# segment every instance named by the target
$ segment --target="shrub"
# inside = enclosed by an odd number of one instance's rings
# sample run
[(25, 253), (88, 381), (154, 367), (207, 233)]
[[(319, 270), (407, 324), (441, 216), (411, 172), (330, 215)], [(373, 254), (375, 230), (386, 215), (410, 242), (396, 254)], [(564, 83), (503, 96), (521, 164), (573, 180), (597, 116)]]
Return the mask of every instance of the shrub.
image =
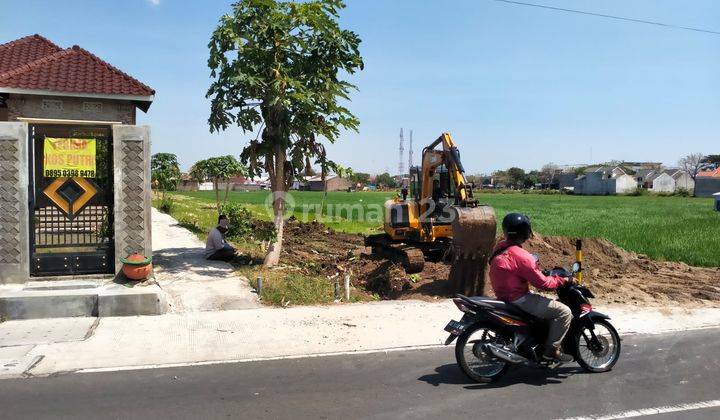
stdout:
[(167, 214), (171, 213), (175, 205), (173, 198), (169, 196), (164, 196), (166, 197), (161, 198), (159, 202), (158, 209), (162, 212)]
[(228, 217), (230, 221), (230, 225), (226, 237), (233, 239), (240, 239), (252, 235), (254, 228), (254, 219), (250, 211), (245, 206), (232, 202), (222, 206), (222, 213)]
[(678, 187), (674, 193), (675, 196), (684, 197), (689, 197), (693, 194), (692, 193), (690, 189), (680, 187), (679, 189)]
[(648, 195), (648, 190), (647, 190), (643, 188), (637, 187), (634, 191), (627, 194), (629, 196), (643, 196)]

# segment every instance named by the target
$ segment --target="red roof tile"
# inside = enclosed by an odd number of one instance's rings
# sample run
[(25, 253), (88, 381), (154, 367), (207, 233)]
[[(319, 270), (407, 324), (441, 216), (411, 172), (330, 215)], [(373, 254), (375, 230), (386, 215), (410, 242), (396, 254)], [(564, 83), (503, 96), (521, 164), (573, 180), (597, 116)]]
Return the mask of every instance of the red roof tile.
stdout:
[(696, 175), (699, 177), (707, 177), (720, 178), (720, 167), (717, 168), (713, 170), (700, 172)]
[(32, 62), (36, 60), (59, 51), (62, 49), (45, 38), (37, 34), (18, 39), (5, 44), (0, 45), (0, 74)]
[(63, 50), (39, 35), (33, 35), (0, 46), (0, 87), (34, 90), (43, 90), (59, 92), (117, 95), (146, 96), (154, 96), (154, 90), (78, 46)]

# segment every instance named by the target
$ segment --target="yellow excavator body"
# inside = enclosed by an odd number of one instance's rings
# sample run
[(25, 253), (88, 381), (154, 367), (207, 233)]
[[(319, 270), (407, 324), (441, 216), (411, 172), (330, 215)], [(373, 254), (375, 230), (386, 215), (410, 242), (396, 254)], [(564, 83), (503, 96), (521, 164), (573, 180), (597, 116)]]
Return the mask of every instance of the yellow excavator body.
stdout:
[[(373, 251), (402, 263), (408, 273), (421, 272), (426, 258), (451, 256), (453, 263), (450, 281), (458, 284), (457, 289), (466, 292), (471, 291), (464, 284), (473, 283), (485, 270), (482, 260), (486, 262), (492, 250), (496, 233), (496, 221), (492, 207), (479, 205), (473, 196), (471, 185), (467, 182), (458, 149), (450, 134), (445, 133), (422, 150), (422, 166), (410, 168), (410, 178), (399, 196), (384, 203), (384, 234), (373, 235), (366, 238), (366, 245), (371, 246)], [(477, 269), (471, 267), (475, 265), (483, 266)]]

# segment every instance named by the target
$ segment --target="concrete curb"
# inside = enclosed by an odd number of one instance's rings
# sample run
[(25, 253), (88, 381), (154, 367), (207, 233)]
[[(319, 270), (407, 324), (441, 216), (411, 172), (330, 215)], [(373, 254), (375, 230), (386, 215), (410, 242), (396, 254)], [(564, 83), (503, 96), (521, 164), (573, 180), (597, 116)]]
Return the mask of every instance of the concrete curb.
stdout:
[[(302, 307), (283, 309), (268, 308), (130, 317), (103, 317), (92, 334), (85, 334), (90, 327), (87, 322), (78, 326), (77, 340), (61, 342), (38, 342), (25, 357), (44, 356), (42, 360), (25, 374), (43, 376), (68, 372), (88, 372), (196, 365), (339, 355), (373, 353), (440, 347), (448, 335), (442, 329), (449, 319), (459, 319), (460, 313), (450, 300), (431, 303), (418, 301), (384, 302), (317, 307)], [(645, 308), (612, 306), (607, 307), (597, 306), (600, 311), (608, 313), (622, 335), (659, 333), (720, 326), (720, 308), (676, 309)], [(4, 332), (23, 327), (32, 330), (35, 321), (11, 321), (0, 325), (0, 341)]]

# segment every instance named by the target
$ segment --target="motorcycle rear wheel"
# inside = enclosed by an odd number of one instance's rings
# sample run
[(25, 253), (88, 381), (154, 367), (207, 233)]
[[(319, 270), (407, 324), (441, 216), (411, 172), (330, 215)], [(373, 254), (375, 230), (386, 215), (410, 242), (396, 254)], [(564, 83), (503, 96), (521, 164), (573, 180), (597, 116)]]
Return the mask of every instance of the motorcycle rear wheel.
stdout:
[(621, 343), (620, 338), (615, 328), (606, 319), (597, 319), (592, 321), (594, 327), (593, 332), (598, 341), (595, 342), (589, 329), (584, 326), (580, 327), (575, 333), (574, 338), (576, 360), (581, 367), (585, 370), (592, 373), (598, 373), (610, 371), (614, 366), (619, 358), (621, 350)]
[(495, 381), (504, 375), (510, 367), (509, 363), (499, 360), (484, 353), (480, 348), (481, 343), (502, 342), (502, 337), (497, 331), (482, 325), (475, 325), (464, 331), (458, 338), (455, 349), (455, 354), (457, 363), (464, 373), (471, 379), (477, 382), (484, 383)]

